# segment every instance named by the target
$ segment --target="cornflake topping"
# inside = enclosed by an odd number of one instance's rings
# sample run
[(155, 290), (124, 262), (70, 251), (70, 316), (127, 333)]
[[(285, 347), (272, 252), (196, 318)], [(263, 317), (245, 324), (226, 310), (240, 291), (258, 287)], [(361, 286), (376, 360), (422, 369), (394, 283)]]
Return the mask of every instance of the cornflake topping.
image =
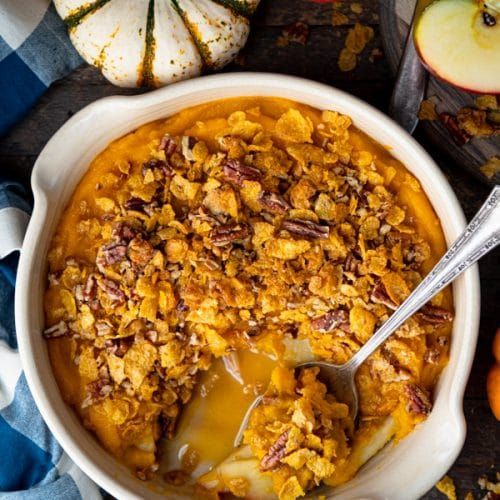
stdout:
[[(429, 259), (430, 247), (415, 227), (412, 212), (399, 201), (390, 184), (397, 172), (385, 159), (382, 165), (373, 149), (363, 151), (350, 118), (333, 111), (319, 113), (297, 104), (285, 107), (277, 117), (263, 119), (260, 108), (237, 111), (219, 120), (211, 137), (207, 123), (199, 122), (184, 135), (169, 134), (161, 124), (143, 147), (137, 145), (142, 129), (134, 133), (134, 154), (111, 161), (118, 148), (109, 147), (102, 172), (92, 178), (95, 194), (78, 188), (71, 206), (71, 225), (63, 218), (49, 253), (49, 280), (45, 299), (46, 327), (43, 334), (60, 359), (67, 359), (80, 378), (82, 391), (67, 397), (91, 429), (104, 421), (113, 428), (118, 443), (112, 452), (127, 457), (141, 479), (149, 479), (158, 467), (157, 440), (173, 437), (183, 407), (190, 401), (198, 373), (209, 368), (215, 358), (229, 359), (242, 348), (282, 357), (287, 342), (302, 341), (316, 358), (340, 364), (348, 360), (422, 280), (421, 265)], [(298, 497), (333, 474), (338, 464), (349, 456), (353, 436), (346, 406), (329, 394), (312, 368), (295, 374), (281, 366), (275, 371), (263, 405), (255, 412), (245, 437), (265, 474), (276, 475), (275, 492), (284, 499)], [(360, 370), (360, 421), (378, 421), (399, 410), (416, 422), (432, 410), (429, 389), (422, 382), (426, 365), (434, 372), (447, 361), (450, 312), (441, 296), (408, 321)], [(345, 44), (356, 58), (372, 35), (368, 29), (356, 25)], [(404, 170), (397, 179), (412, 192), (420, 192), (420, 184)], [(175, 470), (165, 478), (174, 485), (187, 482), (190, 470)], [(240, 494), (249, 486), (239, 477), (227, 487)], [(206, 141), (196, 136), (202, 130)]]

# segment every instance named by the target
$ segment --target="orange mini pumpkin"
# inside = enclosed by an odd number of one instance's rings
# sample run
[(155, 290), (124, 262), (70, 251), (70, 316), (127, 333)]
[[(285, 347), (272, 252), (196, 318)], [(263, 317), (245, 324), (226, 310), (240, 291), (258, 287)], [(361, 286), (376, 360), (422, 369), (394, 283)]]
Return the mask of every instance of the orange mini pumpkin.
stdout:
[(487, 377), (487, 392), (489, 404), (496, 419), (500, 421), (500, 328), (498, 328), (492, 346), (492, 351), (495, 358), (496, 362), (491, 368)]

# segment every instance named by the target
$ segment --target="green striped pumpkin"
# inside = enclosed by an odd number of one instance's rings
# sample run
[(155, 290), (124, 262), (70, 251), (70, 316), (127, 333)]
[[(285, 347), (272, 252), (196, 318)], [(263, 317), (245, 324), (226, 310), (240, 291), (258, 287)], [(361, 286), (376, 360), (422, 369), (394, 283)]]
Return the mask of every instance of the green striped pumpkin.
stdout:
[(126, 87), (147, 86), (160, 86), (199, 75), (205, 68), (217, 70), (233, 60), (246, 41), (249, 33), (249, 18), (261, 0), (53, 0), (57, 11), (67, 24), (73, 45), (88, 63), (100, 68), (105, 77), (113, 84)]

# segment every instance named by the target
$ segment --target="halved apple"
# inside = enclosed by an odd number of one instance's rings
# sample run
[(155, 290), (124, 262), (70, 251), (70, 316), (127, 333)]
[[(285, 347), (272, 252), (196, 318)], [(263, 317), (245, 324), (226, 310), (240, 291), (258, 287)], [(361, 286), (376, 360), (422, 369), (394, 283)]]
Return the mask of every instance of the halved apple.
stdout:
[(416, 48), (428, 69), (442, 79), (465, 90), (480, 93), (500, 94), (500, 0), (481, 1), (475, 0), (435, 0), (424, 10), (417, 21), (414, 34)]

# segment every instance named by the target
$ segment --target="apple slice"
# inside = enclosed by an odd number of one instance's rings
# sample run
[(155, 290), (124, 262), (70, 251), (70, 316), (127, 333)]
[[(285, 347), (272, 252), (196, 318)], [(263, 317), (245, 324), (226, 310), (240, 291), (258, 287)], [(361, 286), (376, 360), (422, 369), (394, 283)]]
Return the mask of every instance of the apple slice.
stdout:
[(442, 79), (465, 90), (480, 93), (500, 94), (500, 1), (494, 0), (484, 2), (473, 0), (435, 0), (423, 12), (417, 21), (414, 34), (416, 47), (424, 63), (431, 72)]

